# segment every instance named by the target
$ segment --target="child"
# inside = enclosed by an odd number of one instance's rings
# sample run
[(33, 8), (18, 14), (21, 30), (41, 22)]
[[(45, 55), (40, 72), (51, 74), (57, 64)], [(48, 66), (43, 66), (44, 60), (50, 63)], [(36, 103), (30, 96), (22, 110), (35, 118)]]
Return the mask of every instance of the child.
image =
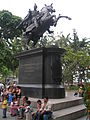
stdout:
[(8, 97), (4, 96), (4, 99), (2, 103), (3, 114), (3, 118), (6, 118), (7, 106), (7, 98)]
[(9, 107), (13, 99), (12, 91), (10, 87), (9, 89), (8, 98), (8, 105)]
[(25, 114), (26, 120), (28, 120), (32, 119), (31, 114), (30, 106), (31, 102), (29, 101), (27, 101), (26, 104), (25, 110)]
[(17, 114), (18, 109), (19, 105), (18, 107), (18, 102), (16, 98), (16, 95), (13, 99), (13, 103), (12, 101), (10, 106), (11, 108), (11, 116), (16, 116)]

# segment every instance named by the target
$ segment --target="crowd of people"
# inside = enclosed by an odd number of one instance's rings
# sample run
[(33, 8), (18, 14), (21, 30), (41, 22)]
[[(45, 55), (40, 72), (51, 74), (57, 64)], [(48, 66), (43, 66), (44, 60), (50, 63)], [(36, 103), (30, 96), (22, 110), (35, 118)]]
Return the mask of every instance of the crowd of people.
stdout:
[(32, 106), (32, 104), (30, 100), (31, 99), (26, 96), (21, 96), (21, 90), (20, 86), (16, 86), (13, 82), (13, 84), (7, 88), (5, 86), (1, 91), (1, 101), (2, 105), (3, 113), (2, 117), (5, 118), (7, 117), (7, 110), (13, 118), (13, 116), (17, 116), (18, 119), (23, 119), (23, 118), (27, 120), (47, 120), (52, 117), (52, 113), (51, 106), (50, 102), (48, 101), (48, 97), (44, 97), (43, 102), (42, 104), (42, 102), (39, 98), (39, 100), (37, 100), (37, 110), (34, 110)]

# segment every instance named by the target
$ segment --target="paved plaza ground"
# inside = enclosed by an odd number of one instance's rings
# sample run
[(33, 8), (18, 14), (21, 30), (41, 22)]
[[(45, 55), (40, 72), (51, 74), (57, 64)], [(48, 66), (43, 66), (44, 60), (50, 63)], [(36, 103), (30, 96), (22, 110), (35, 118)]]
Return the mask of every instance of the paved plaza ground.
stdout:
[(3, 112), (1, 108), (0, 111), (0, 120), (17, 120), (17, 117), (11, 117), (10, 113), (8, 111), (7, 114), (7, 118), (2, 118), (2, 112)]
[[(7, 118), (2, 118), (2, 109), (0, 109), (0, 120), (18, 120), (17, 117), (11, 117), (9, 112), (7, 112)], [(82, 117), (78, 119), (75, 120), (86, 120), (86, 116), (85, 116), (83, 117)]]

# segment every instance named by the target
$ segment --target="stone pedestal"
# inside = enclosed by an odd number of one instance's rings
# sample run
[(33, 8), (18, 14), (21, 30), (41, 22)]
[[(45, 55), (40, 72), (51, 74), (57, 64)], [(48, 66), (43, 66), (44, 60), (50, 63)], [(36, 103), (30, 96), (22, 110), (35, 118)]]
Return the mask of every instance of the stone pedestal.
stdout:
[(62, 78), (62, 70), (60, 60), (61, 56), (65, 51), (64, 49), (51, 47), (49, 48), (39, 48), (26, 51), (22, 52), (17, 55), (17, 57), (19, 60), (19, 86), (21, 86), (23, 95), (24, 95), (37, 98), (43, 98), (45, 96), (49, 96), (47, 97), (55, 99), (60, 98), (64, 98), (65, 96), (65, 92), (64, 88), (61, 84)]

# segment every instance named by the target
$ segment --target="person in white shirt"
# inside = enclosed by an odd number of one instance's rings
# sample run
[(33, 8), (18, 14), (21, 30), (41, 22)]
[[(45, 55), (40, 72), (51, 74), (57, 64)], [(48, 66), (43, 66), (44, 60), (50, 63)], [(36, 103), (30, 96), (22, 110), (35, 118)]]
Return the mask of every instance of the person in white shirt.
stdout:
[(32, 120), (40, 120), (41, 118), (40, 119), (41, 115), (41, 108), (42, 104), (41, 100), (37, 100), (37, 111), (36, 112), (32, 112)]
[(27, 101), (26, 104), (25, 110), (25, 114), (26, 120), (32, 120), (32, 116), (31, 112), (32, 112), (30, 108), (30, 106), (31, 102), (29, 101)]
[(19, 105), (17, 99), (15, 95), (13, 99), (13, 100), (10, 105), (10, 108), (11, 116), (16, 116), (17, 114)]
[(41, 112), (42, 110), (41, 114), (43, 118), (43, 120), (47, 120), (52, 117), (52, 113), (51, 106), (50, 102), (48, 101), (48, 97), (44, 97), (44, 103), (42, 105)]

